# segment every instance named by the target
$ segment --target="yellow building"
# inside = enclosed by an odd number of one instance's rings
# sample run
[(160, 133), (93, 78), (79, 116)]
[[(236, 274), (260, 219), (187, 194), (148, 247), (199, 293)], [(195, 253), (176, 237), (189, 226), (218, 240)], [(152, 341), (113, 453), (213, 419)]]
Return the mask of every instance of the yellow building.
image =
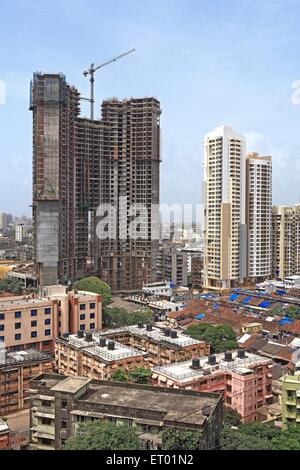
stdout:
[(293, 375), (288, 375), (284, 376), (282, 383), (282, 419), (283, 425), (293, 424), (300, 423), (300, 361), (296, 365), (296, 369)]

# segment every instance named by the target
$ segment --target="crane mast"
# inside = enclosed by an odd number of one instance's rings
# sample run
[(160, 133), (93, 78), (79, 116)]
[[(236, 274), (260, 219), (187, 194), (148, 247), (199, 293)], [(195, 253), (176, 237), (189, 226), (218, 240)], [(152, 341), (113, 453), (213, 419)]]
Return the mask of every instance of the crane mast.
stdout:
[(86, 78), (89, 74), (90, 76), (90, 98), (85, 98), (85, 100), (90, 101), (90, 119), (94, 121), (94, 102), (95, 104), (94, 94), (95, 72), (100, 69), (126, 56), (136, 51), (134, 48), (130, 50), (111, 59), (107, 61), (97, 65), (96, 66), (93, 62), (88, 69), (83, 72), (83, 74)]

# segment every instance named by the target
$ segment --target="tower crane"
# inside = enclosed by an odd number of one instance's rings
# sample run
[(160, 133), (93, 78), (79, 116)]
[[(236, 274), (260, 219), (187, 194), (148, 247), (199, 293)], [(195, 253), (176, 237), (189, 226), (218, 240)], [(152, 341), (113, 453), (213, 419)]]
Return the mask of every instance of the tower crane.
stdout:
[(111, 59), (107, 61), (97, 65), (96, 66), (93, 62), (88, 69), (83, 72), (83, 74), (86, 78), (89, 74), (90, 76), (90, 98), (82, 98), (90, 102), (90, 119), (94, 121), (94, 84), (95, 80), (94, 75), (96, 71), (132, 53), (136, 51), (134, 48), (130, 50)]

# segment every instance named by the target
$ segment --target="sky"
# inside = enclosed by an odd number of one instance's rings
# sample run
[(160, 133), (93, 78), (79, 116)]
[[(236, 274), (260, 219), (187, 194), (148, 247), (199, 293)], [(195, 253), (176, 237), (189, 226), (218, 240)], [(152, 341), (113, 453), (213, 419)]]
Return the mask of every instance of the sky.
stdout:
[[(115, 96), (119, 98), (153, 96), (160, 100), (162, 109), (161, 124), (162, 134), (161, 203), (201, 203), (201, 187), (203, 175), (203, 135), (223, 124), (230, 125), (247, 138), (247, 150), (273, 156), (273, 204), (293, 204), (300, 201), (300, 103), (292, 97), (300, 77), (299, 53), (300, 49), (300, 0), (42, 0), (0, 0), (0, 100), (4, 82), (6, 91), (5, 104), (0, 104), (0, 212), (31, 215), (32, 117), (28, 109), (30, 80), (34, 71), (51, 72), (63, 72), (69, 82), (77, 87), (84, 95), (88, 94), (88, 81), (81, 73), (93, 62), (98, 63), (133, 48), (138, 49), (135, 53), (99, 71), (96, 78), (97, 117), (99, 117), (101, 100)], [(88, 110), (85, 103), (81, 114), (87, 115)]]

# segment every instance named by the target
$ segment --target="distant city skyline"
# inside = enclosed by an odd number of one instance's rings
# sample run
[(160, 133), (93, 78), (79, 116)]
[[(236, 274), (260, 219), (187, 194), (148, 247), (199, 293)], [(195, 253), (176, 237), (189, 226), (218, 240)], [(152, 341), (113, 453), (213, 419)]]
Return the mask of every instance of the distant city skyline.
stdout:
[[(212, 129), (227, 123), (247, 138), (247, 151), (273, 156), (273, 203), (293, 205), (299, 201), (300, 142), (299, 135), (300, 107), (297, 100), (293, 100), (295, 85), (300, 76), (300, 71), (295, 57), (300, 47), (298, 28), (300, 5), (296, 0), (234, 0), (213, 2), (190, 0), (127, 0), (110, 2), (90, 0), (59, 0), (40, 2), (32, 0), (26, 2), (2, 0), (1, 9), (2, 22), (0, 36), (3, 47), (0, 81), (5, 84), (6, 93), (5, 104), (0, 104), (0, 154), (1, 158), (0, 189), (1, 212), (31, 216), (32, 123), (29, 108), (29, 86), (32, 73), (37, 70), (65, 73), (69, 82), (77, 86), (84, 96), (88, 93), (88, 81), (81, 74), (91, 62), (99, 62), (134, 47), (138, 50), (134, 54), (98, 73), (96, 84), (96, 116), (100, 115), (100, 100), (114, 96), (120, 98), (131, 97), (156, 96), (162, 104), (162, 136), (161, 203), (201, 203), (201, 188), (203, 177), (203, 136)], [(88, 107), (83, 104), (83, 115), (88, 114)]]

